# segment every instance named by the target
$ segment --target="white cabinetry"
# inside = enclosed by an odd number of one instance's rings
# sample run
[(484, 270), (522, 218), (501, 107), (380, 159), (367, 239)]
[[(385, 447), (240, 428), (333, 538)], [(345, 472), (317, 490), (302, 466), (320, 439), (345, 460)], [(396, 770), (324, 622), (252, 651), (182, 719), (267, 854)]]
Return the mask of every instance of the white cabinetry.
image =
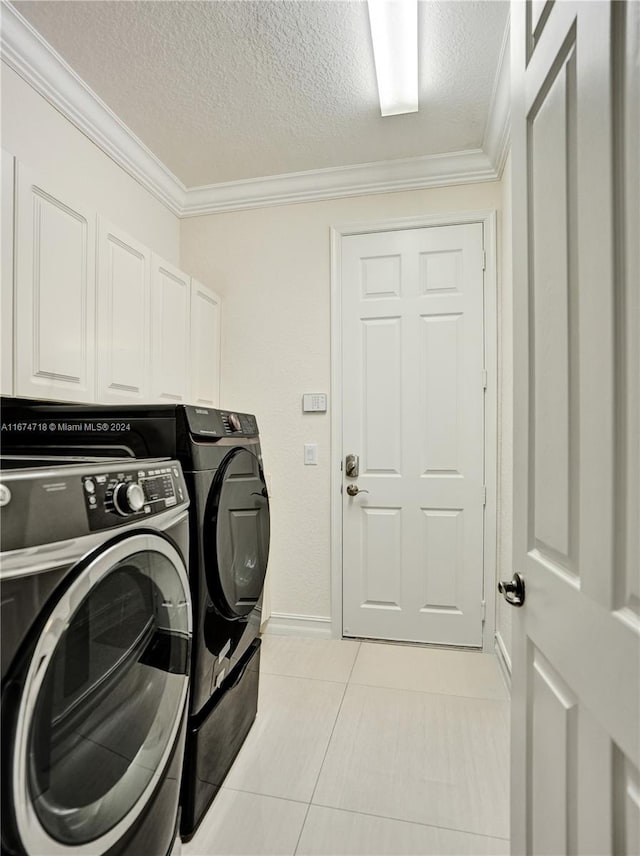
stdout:
[(191, 279), (191, 403), (207, 407), (219, 407), (219, 401), (221, 342), (221, 302), (219, 296), (197, 280)]
[(13, 277), (14, 273), (13, 254), (14, 183), (14, 157), (2, 149), (1, 170), (1, 243), (0, 251), (1, 259), (1, 279), (0, 283), (1, 307), (0, 391), (7, 396), (13, 394)]
[(64, 190), (38, 180), (8, 153), (2, 150), (2, 263), (1, 390), (3, 394), (84, 402), (117, 403), (182, 402), (211, 407), (219, 405), (220, 345), (220, 299), (213, 291), (154, 254), (150, 250), (87, 207), (73, 202)]
[(15, 392), (19, 395), (79, 401), (94, 401), (95, 307), (95, 212), (68, 199), (63, 191), (56, 191), (48, 183), (46, 189), (19, 163), (17, 169), (15, 276)]
[(151, 334), (152, 400), (162, 402), (190, 402), (190, 372), (191, 278), (153, 254), (152, 262)]
[(104, 403), (121, 402), (145, 402), (150, 397), (150, 339), (151, 273), (151, 254), (149, 250), (103, 218), (99, 218), (98, 227), (97, 359), (97, 400)]

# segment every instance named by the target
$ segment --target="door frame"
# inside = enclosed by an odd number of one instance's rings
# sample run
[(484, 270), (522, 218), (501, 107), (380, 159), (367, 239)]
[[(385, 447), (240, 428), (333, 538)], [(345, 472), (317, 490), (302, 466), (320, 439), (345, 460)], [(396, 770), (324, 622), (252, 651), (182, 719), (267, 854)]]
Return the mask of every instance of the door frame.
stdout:
[(342, 375), (342, 289), (341, 266), (343, 237), (381, 232), (478, 223), (482, 224), (485, 256), (484, 285), (484, 367), (487, 373), (484, 420), (484, 455), (486, 498), (484, 522), (483, 577), (483, 598), (485, 605), (482, 652), (494, 653), (496, 602), (495, 598), (497, 543), (497, 466), (498, 462), (497, 435), (498, 382), (497, 266), (497, 213), (495, 208), (467, 211), (330, 226), (331, 254), (331, 444), (331, 545), (330, 562), (331, 638), (342, 638), (343, 617), (342, 514)]

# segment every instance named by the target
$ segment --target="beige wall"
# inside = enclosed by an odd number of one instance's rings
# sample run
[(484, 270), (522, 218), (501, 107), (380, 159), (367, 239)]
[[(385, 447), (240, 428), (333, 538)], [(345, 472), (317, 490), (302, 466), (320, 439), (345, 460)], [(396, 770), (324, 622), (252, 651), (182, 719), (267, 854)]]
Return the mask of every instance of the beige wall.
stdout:
[[(511, 155), (509, 155), (502, 175), (502, 220), (500, 256), (501, 262), (501, 275), (499, 279), (499, 420), (498, 497), (498, 539), (497, 562), (498, 579), (510, 580), (513, 574), (512, 545), (513, 419), (512, 415), (513, 401), (513, 340), (512, 257)], [(511, 623), (513, 607), (508, 606), (502, 597), (497, 594), (496, 631), (509, 658), (511, 654)]]
[[(330, 226), (467, 210), (501, 209), (503, 196), (501, 183), (495, 182), (260, 209), (182, 220), (181, 265), (223, 295), (222, 406), (257, 413), (262, 434), (266, 469), (271, 475), (272, 503), (271, 604), (274, 614), (330, 616), (330, 414), (302, 414), (301, 399), (303, 392), (325, 392), (330, 393)], [(303, 443), (319, 443), (319, 462), (317, 467), (303, 466)]]
[(12, 70), (2, 63), (2, 100), (0, 138), (2, 147), (35, 173), (43, 182), (48, 180), (68, 192), (71, 204), (75, 201), (86, 204), (169, 261), (176, 265), (180, 264), (179, 219), (97, 147)]

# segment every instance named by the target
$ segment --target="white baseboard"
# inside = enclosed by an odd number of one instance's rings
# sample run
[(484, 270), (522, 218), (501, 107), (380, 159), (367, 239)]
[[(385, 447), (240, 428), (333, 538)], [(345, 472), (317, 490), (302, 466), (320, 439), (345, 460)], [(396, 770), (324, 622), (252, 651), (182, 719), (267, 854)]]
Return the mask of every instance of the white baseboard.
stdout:
[(269, 635), (282, 635), (317, 638), (331, 638), (331, 619), (328, 617), (305, 615), (272, 613), (266, 624), (265, 633)]
[(502, 638), (499, 632), (496, 632), (495, 637), (495, 649), (502, 674), (508, 689), (511, 691), (511, 671), (512, 667), (510, 655)]

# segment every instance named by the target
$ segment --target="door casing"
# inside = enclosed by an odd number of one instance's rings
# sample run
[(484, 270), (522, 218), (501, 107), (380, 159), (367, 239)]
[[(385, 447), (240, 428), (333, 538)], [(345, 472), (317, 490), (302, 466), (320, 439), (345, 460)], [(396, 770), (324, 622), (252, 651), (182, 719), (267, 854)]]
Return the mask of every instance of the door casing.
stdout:
[(343, 615), (342, 572), (342, 495), (343, 475), (341, 467), (344, 453), (342, 446), (342, 297), (341, 250), (343, 237), (389, 231), (477, 223), (482, 223), (485, 255), (484, 292), (484, 366), (487, 373), (487, 387), (485, 391), (484, 443), (485, 482), (487, 494), (484, 519), (483, 598), (485, 605), (485, 618), (483, 626), (483, 653), (494, 652), (496, 601), (495, 595), (497, 542), (497, 411), (498, 399), (497, 376), (498, 335), (497, 316), (497, 215), (494, 208), (406, 218), (338, 225), (331, 228), (331, 465), (331, 638), (342, 638)]

